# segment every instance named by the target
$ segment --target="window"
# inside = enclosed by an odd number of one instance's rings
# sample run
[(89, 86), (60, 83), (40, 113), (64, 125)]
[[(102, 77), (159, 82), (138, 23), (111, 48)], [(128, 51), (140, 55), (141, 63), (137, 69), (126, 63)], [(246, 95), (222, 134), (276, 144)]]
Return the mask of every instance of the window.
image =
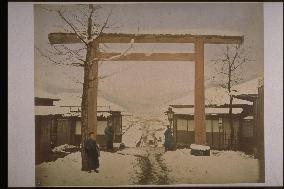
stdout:
[(116, 130), (116, 135), (120, 135), (121, 133), (121, 117), (117, 117), (117, 121), (115, 126), (116, 126), (115, 132)]
[(206, 120), (205, 122), (206, 128), (206, 132), (212, 132), (212, 129), (211, 120)]
[(76, 121), (75, 134), (76, 135), (81, 135), (81, 124), (82, 126), (81, 121)]
[(188, 120), (188, 131), (194, 131), (194, 120)]
[(221, 133), (222, 131), (221, 127), (222, 129), (222, 124), (219, 125), (219, 120), (212, 120), (213, 124), (213, 132), (219, 132), (219, 126), (221, 126), (220, 131)]
[[(213, 120), (209, 119), (211, 120), (206, 120), (206, 132), (213, 132), (211, 131), (215, 132), (219, 132), (219, 125), (218, 120), (215, 120), (211, 119)], [(221, 133), (221, 130), (220, 131)]]
[(104, 135), (104, 131), (107, 126), (107, 121), (98, 121), (97, 124), (97, 135)]
[(245, 120), (247, 121), (244, 121), (242, 129), (242, 136), (245, 137), (253, 137), (253, 125), (251, 121), (249, 120)]
[(177, 119), (177, 130), (187, 131), (187, 120), (185, 119)]

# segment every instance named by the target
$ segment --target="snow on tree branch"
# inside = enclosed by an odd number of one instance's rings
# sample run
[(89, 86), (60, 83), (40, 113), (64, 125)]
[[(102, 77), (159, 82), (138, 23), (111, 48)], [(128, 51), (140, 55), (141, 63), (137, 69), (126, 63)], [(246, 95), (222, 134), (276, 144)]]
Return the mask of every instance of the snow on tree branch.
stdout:
[(38, 51), (40, 55), (46, 59), (51, 63), (56, 65), (65, 66), (81, 67), (84, 67), (84, 64), (78, 62), (74, 62), (66, 63), (66, 61), (63, 61), (57, 60), (54, 58), (53, 58), (50, 56), (44, 53), (37, 47), (36, 46), (37, 53)]
[(67, 19), (63, 14), (61, 10), (58, 10), (57, 12), (61, 19), (62, 19), (69, 25), (80, 40), (86, 45), (87, 45), (87, 43), (78, 32), (75, 26), (68, 20)]

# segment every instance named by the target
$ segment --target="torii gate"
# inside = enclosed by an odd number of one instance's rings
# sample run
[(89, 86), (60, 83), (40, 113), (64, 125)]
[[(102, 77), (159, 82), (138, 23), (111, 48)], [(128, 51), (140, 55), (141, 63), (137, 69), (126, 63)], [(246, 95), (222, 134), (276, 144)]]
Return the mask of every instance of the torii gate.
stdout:
[[(182, 35), (160, 34), (141, 34), (137, 35), (133, 34), (109, 33), (104, 33), (92, 42), (95, 43), (94, 48), (95, 54), (101, 59), (107, 59), (121, 54), (119, 53), (107, 53), (99, 52), (99, 43), (130, 43), (134, 40), (135, 43), (193, 43), (195, 51), (194, 53), (153, 53), (148, 56), (144, 53), (130, 53), (123, 56), (119, 56), (116, 58), (112, 58), (111, 61), (195, 61), (195, 88), (194, 97), (195, 101), (194, 112), (195, 138), (195, 144), (205, 145), (206, 141), (205, 118), (205, 101), (204, 78), (204, 44), (243, 44), (243, 36), (231, 36), (209, 35), (196, 35), (186, 34)], [(51, 44), (64, 44), (81, 43), (80, 39), (73, 33), (50, 33), (48, 37)], [(96, 103), (91, 103), (89, 109), (93, 116), (89, 117), (87, 124), (93, 126), (95, 134), (97, 131), (97, 115), (97, 110)], [(96, 101), (98, 92), (91, 88), (93, 91), (89, 92), (94, 95), (88, 97), (91, 102)], [(93, 71), (98, 77), (98, 67), (93, 65)]]

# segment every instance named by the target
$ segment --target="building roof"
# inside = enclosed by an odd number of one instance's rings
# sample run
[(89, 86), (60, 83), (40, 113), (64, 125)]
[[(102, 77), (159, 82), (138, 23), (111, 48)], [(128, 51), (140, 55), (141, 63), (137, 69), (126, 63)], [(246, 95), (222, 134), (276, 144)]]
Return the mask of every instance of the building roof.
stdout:
[[(38, 96), (45, 97), (41, 99), (52, 99), (57, 102), (53, 102), (51, 106), (48, 106), (40, 104), (40, 106), (35, 106), (35, 115), (58, 115), (69, 116), (80, 117), (81, 115), (81, 94), (73, 93), (61, 93), (56, 95), (47, 93), (47, 92), (38, 89), (36, 95)], [(97, 108), (98, 116), (102, 115), (103, 113), (104, 118), (106, 115), (111, 113), (124, 111), (124, 109), (118, 105), (117, 105), (106, 100), (102, 97), (98, 97), (98, 104)]]
[[(229, 114), (229, 108), (216, 108), (206, 107), (205, 110), (205, 114), (208, 115), (216, 115), (225, 114)], [(194, 108), (172, 108), (172, 109), (175, 114), (190, 115), (194, 115)], [(243, 108), (233, 108), (232, 111), (233, 114), (241, 114), (243, 110)]]
[(252, 102), (253, 102), (257, 99), (258, 95), (256, 94), (241, 94), (240, 95), (236, 95), (232, 96), (238, 99), (245, 100)]
[[(81, 117), (81, 111), (72, 111), (72, 109), (68, 106), (35, 106), (35, 115), (60, 115), (68, 117), (69, 116), (77, 117)], [(109, 110), (107, 111), (103, 109), (103, 110), (99, 107), (98, 106), (97, 112), (97, 116), (109, 117), (108, 116), (113, 112), (117, 112), (115, 111)], [(73, 105), (72, 107), (74, 107)]]
[(35, 106), (35, 115), (62, 115), (71, 111), (69, 109), (68, 107), (50, 106)]
[(35, 106), (52, 106), (55, 104), (52, 102), (56, 101), (59, 101), (60, 99), (49, 98), (35, 97)]
[[(206, 108), (229, 108), (230, 106), (229, 104), (225, 104), (219, 105), (209, 104), (211, 105), (205, 105)], [(169, 105), (170, 107), (175, 108), (194, 108), (194, 105)], [(235, 108), (243, 108), (252, 106), (253, 105), (245, 104), (232, 104), (232, 107)]]
[[(231, 101), (230, 100), (228, 92), (224, 89), (220, 87), (211, 87), (205, 89), (205, 104), (208, 105), (213, 104), (218, 105), (227, 104)], [(258, 77), (251, 80), (233, 86), (232, 89), (233, 90), (232, 95), (251, 94), (256, 94), (258, 93), (259, 81), (261, 81), (262, 77)], [(171, 101), (167, 103), (167, 105), (172, 104), (178, 104), (183, 105), (190, 104), (194, 104), (194, 91), (190, 91), (187, 95), (177, 99)], [(244, 100), (235, 98), (233, 101), (234, 104), (243, 104), (252, 105), (251, 101)]]
[(252, 116), (247, 116), (242, 119), (249, 120), (254, 119), (254, 117)]

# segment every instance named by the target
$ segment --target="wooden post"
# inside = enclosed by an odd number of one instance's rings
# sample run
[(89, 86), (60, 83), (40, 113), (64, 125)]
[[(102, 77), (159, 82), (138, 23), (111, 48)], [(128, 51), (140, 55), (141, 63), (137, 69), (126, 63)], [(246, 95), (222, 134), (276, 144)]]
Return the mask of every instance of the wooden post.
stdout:
[(88, 96), (88, 119), (89, 131), (95, 132), (94, 133), (94, 135), (96, 139), (97, 133), (97, 99), (98, 79), (98, 60), (94, 58), (96, 58), (99, 52), (99, 48), (98, 43), (97, 44), (94, 40), (93, 45), (93, 54), (94, 60), (93, 58), (92, 63), (90, 66), (90, 72), (89, 77), (90, 83), (89, 81)]
[(197, 37), (195, 43), (195, 95), (194, 99), (195, 103), (194, 110), (194, 114), (195, 134), (195, 143), (201, 145), (205, 145), (206, 141), (205, 122), (205, 102), (204, 81), (204, 42), (202, 38)]

